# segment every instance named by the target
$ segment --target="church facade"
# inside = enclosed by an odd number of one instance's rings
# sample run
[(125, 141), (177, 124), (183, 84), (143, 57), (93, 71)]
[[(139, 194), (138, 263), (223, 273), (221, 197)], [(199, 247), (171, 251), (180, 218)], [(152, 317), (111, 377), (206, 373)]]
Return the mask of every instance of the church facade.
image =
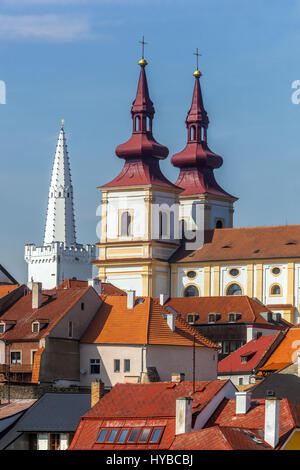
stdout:
[(28, 283), (34, 282), (41, 282), (44, 289), (52, 289), (68, 278), (74, 278), (82, 280), (86, 280), (92, 277), (92, 262), (95, 258), (96, 254), (96, 249), (95, 245), (86, 245), (78, 244), (76, 240), (75, 220), (73, 202), (73, 189), (71, 177), (70, 166), (64, 129), (62, 122), (57, 144), (48, 196), (48, 205), (43, 246), (37, 246), (34, 244), (29, 244), (25, 246), (25, 260), (28, 265)]
[(111, 283), (122, 289), (136, 291), (137, 295), (158, 297), (161, 293), (171, 297), (194, 296), (246, 295), (256, 298), (291, 323), (299, 323), (300, 285), (300, 226), (233, 228), (234, 202), (238, 199), (227, 192), (217, 183), (214, 173), (223, 163), (222, 157), (212, 152), (208, 146), (207, 132), (209, 120), (204, 106), (200, 83), (201, 72), (197, 69), (194, 73), (195, 80), (191, 106), (186, 119), (187, 142), (183, 151), (172, 156), (171, 163), (180, 170), (176, 183), (172, 183), (161, 172), (159, 162), (168, 157), (168, 149), (156, 141), (153, 135), (154, 106), (150, 98), (145, 69), (147, 64), (146, 59), (139, 61), (140, 73), (136, 97), (131, 108), (132, 122), (132, 135), (130, 139), (116, 148), (116, 155), (124, 161), (124, 166), (120, 174), (112, 181), (99, 187), (102, 194), (101, 235), (98, 245), (100, 254), (95, 262), (102, 281)]

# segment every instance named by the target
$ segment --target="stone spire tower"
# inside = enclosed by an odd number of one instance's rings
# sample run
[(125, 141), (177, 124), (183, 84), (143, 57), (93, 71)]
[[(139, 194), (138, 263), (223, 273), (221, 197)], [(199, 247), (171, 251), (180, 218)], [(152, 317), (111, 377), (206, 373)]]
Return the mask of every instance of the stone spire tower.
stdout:
[(52, 289), (64, 280), (68, 278), (75, 278), (81, 280), (86, 280), (92, 276), (92, 262), (95, 258), (96, 253), (96, 249), (95, 245), (83, 245), (76, 242), (75, 222), (73, 202), (73, 189), (65, 134), (62, 120), (55, 154), (49, 191), (48, 204), (43, 246), (37, 247), (35, 244), (25, 245), (25, 260), (28, 265), (28, 282), (34, 281), (42, 283), (44, 289)]
[(62, 242), (67, 246), (75, 245), (76, 241), (75, 224), (73, 202), (73, 190), (71, 178), (70, 167), (64, 128), (62, 123), (61, 129), (59, 134), (54, 161), (48, 199), (48, 207), (44, 240), (44, 245), (48, 245), (54, 242)]

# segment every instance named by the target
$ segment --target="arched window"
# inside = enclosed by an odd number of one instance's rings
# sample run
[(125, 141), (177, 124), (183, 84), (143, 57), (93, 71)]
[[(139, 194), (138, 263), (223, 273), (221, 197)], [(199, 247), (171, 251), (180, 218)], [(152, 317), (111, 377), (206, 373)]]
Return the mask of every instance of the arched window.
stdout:
[(219, 219), (216, 221), (215, 227), (218, 229), (219, 229), (223, 228), (223, 221)]
[(121, 236), (128, 236), (131, 234), (132, 224), (132, 215), (127, 211), (126, 211), (122, 213), (121, 218)]
[(227, 290), (226, 293), (227, 296), (234, 295), (242, 295), (242, 290), (239, 284), (234, 283), (230, 285)]
[(192, 126), (190, 129), (190, 138), (191, 140), (195, 140), (196, 138), (196, 130), (195, 126)]
[(147, 119), (147, 131), (151, 131), (151, 120), (148, 116)]
[(160, 211), (159, 214), (159, 237), (162, 238), (169, 238), (168, 227), (168, 214), (165, 212)]
[(141, 117), (137, 116), (135, 118), (135, 131), (139, 131), (140, 129), (140, 118)]
[(197, 287), (193, 285), (188, 285), (184, 291), (184, 297), (195, 297), (199, 296), (199, 291)]
[(281, 295), (281, 289), (280, 285), (276, 284), (272, 286), (271, 289), (271, 295)]

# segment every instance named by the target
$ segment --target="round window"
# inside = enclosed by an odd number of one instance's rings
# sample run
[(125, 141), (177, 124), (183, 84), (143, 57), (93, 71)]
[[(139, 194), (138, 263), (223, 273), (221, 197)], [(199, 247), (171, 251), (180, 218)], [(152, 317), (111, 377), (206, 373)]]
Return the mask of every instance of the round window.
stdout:
[(196, 277), (196, 272), (194, 271), (188, 271), (187, 273), (187, 277), (192, 279)]
[(235, 276), (239, 275), (239, 270), (237, 268), (234, 268), (230, 269), (229, 273), (231, 276)]
[(272, 274), (277, 275), (280, 273), (280, 268), (278, 267), (274, 267), (272, 270)]

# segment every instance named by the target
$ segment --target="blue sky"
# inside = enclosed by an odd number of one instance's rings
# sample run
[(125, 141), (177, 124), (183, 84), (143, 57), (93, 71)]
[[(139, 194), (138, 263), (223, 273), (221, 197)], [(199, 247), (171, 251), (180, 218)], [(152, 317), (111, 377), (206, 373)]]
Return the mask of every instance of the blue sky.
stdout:
[(156, 111), (154, 125), (155, 138), (170, 149), (170, 157), (161, 166), (171, 180), (176, 181), (178, 171), (169, 164), (171, 155), (184, 147), (186, 139), (184, 120), (191, 101), (195, 63), (194, 52), (197, 46), (200, 52), (199, 67), (203, 74), (201, 81), (205, 104), (210, 120), (208, 139), (211, 149), (224, 157), (223, 167), (215, 172), (218, 182), (229, 192), (239, 198), (235, 211), (235, 226), (300, 224), (300, 211), (298, 207), (300, 163), (300, 106), (292, 103), (292, 82), (300, 79), (299, 51), (300, 37), (300, 2), (296, 0), (209, 0), (21, 0), (0, 0), (0, 79), (5, 81), (7, 89), (7, 103), (0, 106), (0, 182), (1, 204), (0, 261), (19, 281), (26, 281), (26, 267), (23, 257), (25, 243), (42, 243), (45, 220), (49, 180), (61, 119), (64, 118), (74, 187), (78, 242), (92, 243), (96, 241), (96, 209), (101, 197), (96, 187), (109, 181), (120, 171), (123, 162), (114, 155), (115, 146), (129, 138), (131, 129), (130, 107), (136, 91), (140, 53), (139, 39), (145, 34), (148, 83)]

